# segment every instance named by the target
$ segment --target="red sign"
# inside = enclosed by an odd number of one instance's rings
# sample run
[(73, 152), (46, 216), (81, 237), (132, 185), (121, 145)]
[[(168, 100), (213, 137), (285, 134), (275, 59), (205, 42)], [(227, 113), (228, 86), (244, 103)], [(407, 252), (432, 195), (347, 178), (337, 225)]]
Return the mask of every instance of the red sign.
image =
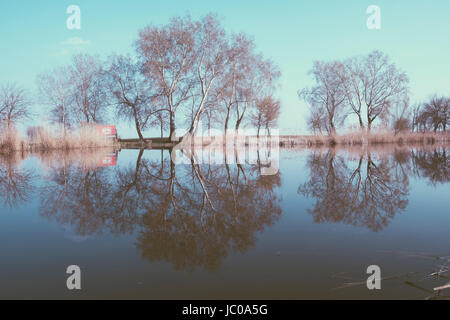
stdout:
[(116, 125), (98, 125), (97, 128), (100, 134), (107, 136), (113, 136), (117, 135)]
[(98, 167), (102, 167), (115, 166), (117, 161), (117, 157), (116, 156), (108, 155), (109, 156), (105, 156), (100, 159), (99, 159), (98, 163)]

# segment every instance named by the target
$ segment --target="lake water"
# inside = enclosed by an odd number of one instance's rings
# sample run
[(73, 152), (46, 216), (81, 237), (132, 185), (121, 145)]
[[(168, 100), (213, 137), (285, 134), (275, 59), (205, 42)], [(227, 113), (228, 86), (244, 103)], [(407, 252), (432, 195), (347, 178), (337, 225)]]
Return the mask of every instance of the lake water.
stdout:
[[(409, 148), (392, 146), (383, 148), (319, 149), (279, 149), (279, 172), (261, 176), (262, 165), (258, 163), (198, 164), (194, 163), (174, 164), (168, 151), (152, 150), (132, 150), (34, 154), (0, 157), (0, 299), (54, 298), (69, 299), (87, 298), (160, 299), (410, 299), (445, 298), (450, 292), (433, 293), (433, 288), (449, 283), (450, 267), (450, 156), (445, 147)], [(66, 269), (70, 264), (81, 267), (81, 290), (68, 290)], [(370, 264), (381, 267), (381, 290), (368, 290), (366, 269)], [(442, 274), (438, 277), (429, 274), (440, 270)]]

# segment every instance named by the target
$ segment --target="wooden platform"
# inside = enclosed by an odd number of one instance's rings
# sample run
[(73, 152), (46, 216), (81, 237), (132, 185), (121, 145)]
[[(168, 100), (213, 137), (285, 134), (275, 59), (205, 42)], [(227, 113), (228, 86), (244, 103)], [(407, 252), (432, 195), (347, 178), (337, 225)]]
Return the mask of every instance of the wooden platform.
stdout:
[(149, 149), (168, 149), (173, 147), (180, 142), (179, 140), (171, 142), (169, 138), (144, 138), (145, 144), (139, 139), (118, 139), (121, 148), (126, 149), (140, 149), (144, 148)]

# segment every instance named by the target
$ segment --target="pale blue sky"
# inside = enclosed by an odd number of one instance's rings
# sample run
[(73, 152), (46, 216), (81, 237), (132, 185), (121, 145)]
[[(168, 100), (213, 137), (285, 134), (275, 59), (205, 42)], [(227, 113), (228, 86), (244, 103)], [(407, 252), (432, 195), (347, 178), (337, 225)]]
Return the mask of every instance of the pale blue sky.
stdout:
[[(294, 1), (241, 0), (215, 1), (113, 1), (93, 0), (47, 1), (0, 0), (0, 82), (15, 81), (36, 93), (36, 75), (54, 66), (67, 63), (73, 53), (81, 50), (106, 56), (113, 52), (122, 53), (133, 52), (132, 43), (136, 39), (138, 30), (149, 24), (164, 24), (173, 16), (189, 13), (195, 18), (210, 12), (215, 12), (221, 17), (226, 30), (237, 32), (242, 31), (254, 37), (258, 50), (274, 60), (282, 70), (281, 89), (278, 94), (283, 104), (280, 122), (281, 133), (307, 133), (304, 117), (308, 114), (306, 105), (297, 98), (297, 90), (311, 84), (311, 79), (306, 75), (314, 60), (346, 58), (357, 54), (366, 54), (375, 49), (385, 52), (401, 68), (406, 71), (410, 79), (412, 102), (420, 101), (435, 93), (450, 95), (450, 0), (417, 1), (413, 0), (400, 0)], [(73, 3), (81, 8), (81, 30), (67, 30), (66, 25), (66, 8)], [(366, 26), (366, 9), (371, 3), (381, 8), (381, 30), (368, 30)], [(80, 37), (89, 43), (76, 46), (63, 43), (71, 37)], [(120, 125), (119, 132), (122, 136), (135, 136), (134, 131)], [(35, 110), (45, 110), (42, 106), (37, 105)]]

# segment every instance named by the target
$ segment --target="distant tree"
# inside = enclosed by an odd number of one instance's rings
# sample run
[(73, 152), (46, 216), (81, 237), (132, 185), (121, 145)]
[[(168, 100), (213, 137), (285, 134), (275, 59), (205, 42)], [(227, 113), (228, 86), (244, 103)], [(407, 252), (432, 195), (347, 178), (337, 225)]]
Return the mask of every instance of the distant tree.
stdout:
[(72, 87), (72, 99), (74, 116), (79, 123), (86, 122), (86, 123), (95, 122), (100, 122), (106, 119), (106, 106), (107, 108), (105, 87), (102, 81), (103, 77), (102, 76), (103, 70), (102, 63), (98, 57), (85, 54), (78, 54), (73, 57), (72, 62), (69, 68), (70, 76), (70, 83)]
[(450, 119), (450, 98), (434, 95), (427, 102), (420, 104), (416, 105), (413, 110), (412, 119), (412, 124), (413, 130), (420, 131), (425, 132), (423, 131), (430, 130), (436, 132), (439, 130), (445, 132), (449, 125)]
[(315, 108), (317, 107), (310, 106), (310, 113), (307, 119), (307, 121), (308, 129), (315, 134), (321, 134), (321, 136), (324, 132), (328, 132), (327, 125), (327, 121), (326, 114), (319, 108)]
[(435, 133), (439, 129), (445, 132), (450, 120), (450, 109), (449, 104), (450, 98), (440, 97), (436, 95), (431, 97), (429, 101), (424, 104), (423, 108), (423, 112), (424, 116), (430, 124), (430, 126)]
[(246, 81), (243, 90), (237, 90), (238, 97), (236, 107), (236, 119), (235, 130), (237, 131), (243, 120), (246, 110), (256, 106), (257, 101), (269, 96), (273, 96), (275, 91), (278, 86), (278, 81), (281, 76), (281, 73), (277, 65), (268, 59), (264, 59), (262, 55), (254, 55), (248, 63), (252, 68), (246, 75)]
[(30, 119), (32, 115), (30, 108), (31, 104), (31, 100), (27, 91), (17, 84), (12, 83), (8, 83), (0, 86), (0, 124), (5, 125), (8, 132), (10, 131), (15, 123), (26, 119)]
[(362, 73), (364, 89), (364, 94), (363, 94), (366, 110), (367, 122), (368, 130), (370, 130), (373, 122), (378, 117), (383, 117), (387, 115), (392, 104), (398, 97), (406, 94), (408, 89), (408, 79), (405, 73), (397, 69), (395, 65), (389, 61), (389, 57), (378, 51), (374, 51), (365, 58), (363, 64), (364, 68)]
[(26, 132), (27, 136), (30, 141), (36, 140), (39, 136), (46, 133), (46, 131), (44, 127), (42, 126), (31, 126), (27, 128)]
[(412, 107), (411, 124), (411, 128), (413, 132), (416, 131), (418, 132), (420, 130), (419, 127), (419, 116), (421, 111), (421, 107), (420, 104), (417, 104)]
[(305, 100), (310, 106), (325, 114), (326, 118), (326, 124), (322, 122), (322, 126), (325, 128), (329, 135), (334, 135), (336, 131), (336, 125), (342, 124), (346, 118), (345, 103), (346, 96), (344, 87), (338, 76), (339, 69), (342, 68), (342, 64), (338, 62), (322, 62), (316, 61), (309, 73), (313, 75), (316, 85), (310, 89), (306, 88), (299, 92), (299, 97)]
[(386, 118), (389, 114), (389, 110), (392, 106), (394, 102), (407, 93), (409, 81), (405, 73), (398, 69), (395, 64), (390, 62), (389, 57), (379, 51), (374, 51), (368, 55), (358, 58), (352, 58), (344, 61), (339, 77), (345, 89), (345, 94), (347, 98), (347, 102), (358, 118), (361, 129), (366, 125), (368, 130), (370, 130), (374, 121), (379, 118)]
[(408, 131), (411, 129), (410, 122), (407, 118), (400, 118), (394, 121), (394, 130), (395, 134), (396, 134), (403, 131)]
[(270, 134), (270, 128), (276, 126), (277, 124), (280, 113), (280, 101), (275, 99), (271, 96), (267, 96), (261, 100), (257, 101), (256, 105), (255, 110), (250, 116), (250, 121), (253, 126), (257, 128), (257, 136), (259, 137), (261, 128), (265, 128), (267, 134)]
[(394, 103), (392, 107), (389, 111), (389, 116), (392, 127), (395, 133), (396, 134), (402, 131), (406, 131), (411, 130), (412, 127), (410, 119), (410, 110), (411, 108), (409, 102), (409, 97), (405, 94), (400, 100)]
[(73, 114), (70, 112), (74, 97), (70, 81), (70, 71), (68, 67), (59, 67), (48, 72), (38, 75), (37, 80), (37, 84), (41, 98), (44, 104), (50, 106), (50, 121), (58, 124), (62, 126), (63, 136), (65, 138), (67, 130), (73, 124)]

